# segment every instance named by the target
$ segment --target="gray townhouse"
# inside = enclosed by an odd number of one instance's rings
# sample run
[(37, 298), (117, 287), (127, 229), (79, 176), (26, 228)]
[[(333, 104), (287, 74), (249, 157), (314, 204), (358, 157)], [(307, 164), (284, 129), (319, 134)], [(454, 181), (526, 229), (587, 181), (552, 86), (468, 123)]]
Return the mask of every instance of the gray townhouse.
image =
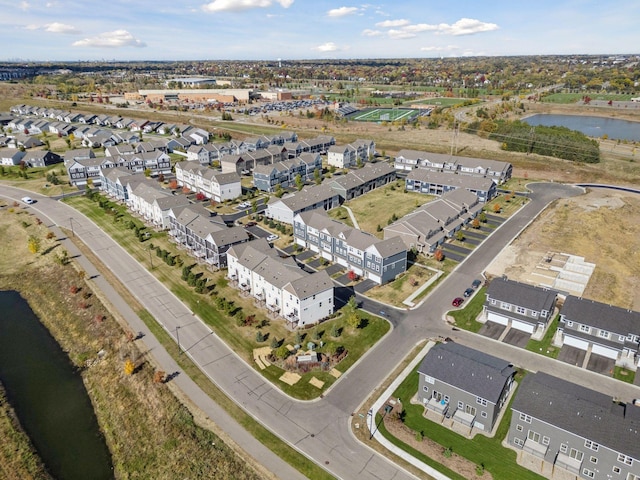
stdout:
[(143, 174), (131, 172), (132, 171), (122, 167), (113, 167), (115, 168), (101, 169), (100, 176), (100, 189), (103, 191), (109, 196), (119, 201), (126, 202), (128, 201), (128, 195), (127, 184), (133, 181), (138, 180), (143, 181), (145, 178)]
[(519, 460), (530, 469), (548, 478), (557, 479), (575, 478), (605, 480), (615, 479), (626, 480), (640, 480), (640, 443), (638, 439), (640, 428), (640, 407), (632, 404), (615, 401), (609, 396), (542, 372), (527, 374), (521, 382), (511, 406), (512, 418), (506, 441), (517, 453)]
[(505, 277), (499, 277), (492, 279), (486, 292), (486, 300), (483, 307), (483, 313), (488, 321), (511, 327), (528, 333), (543, 332), (553, 317), (558, 292), (547, 288), (538, 287), (510, 280)]
[(396, 180), (397, 175), (395, 169), (385, 162), (374, 164), (368, 162), (363, 168), (351, 171), (346, 175), (341, 177), (333, 178), (327, 183), (332, 189), (338, 193), (342, 202), (347, 201), (365, 194), (370, 191), (388, 184)]
[(22, 159), (22, 161), (29, 167), (43, 167), (60, 163), (64, 160), (62, 158), (59, 154), (46, 150), (27, 151)]
[(229, 227), (219, 218), (212, 216), (211, 212), (199, 205), (189, 205), (172, 208), (168, 215), (169, 235), (176, 243), (185, 247), (195, 257), (217, 268), (225, 268), (227, 264), (227, 251), (233, 246), (249, 241), (249, 235), (245, 229), (239, 226)]
[(221, 158), (220, 163), (223, 173), (230, 173), (234, 172), (239, 175), (244, 174), (248, 174), (254, 170), (258, 165), (270, 165), (274, 163), (286, 160), (288, 157), (284, 156), (282, 152), (282, 147), (268, 147), (270, 148), (239, 154), (227, 154)]
[(253, 176), (254, 186), (260, 190), (270, 192), (274, 192), (279, 184), (282, 188), (295, 187), (295, 180), (298, 174), (303, 182), (312, 179), (316, 170), (322, 170), (322, 161), (319, 154), (304, 153), (300, 157), (264, 165), (256, 165), (253, 171)]
[(586, 299), (568, 295), (565, 300), (560, 311), (560, 318), (556, 338), (560, 340), (563, 345), (568, 345), (615, 360), (617, 365), (635, 370), (638, 366), (640, 361), (639, 349), (640, 333), (640, 312), (630, 310)]
[(452, 342), (437, 344), (429, 350), (418, 369), (419, 379), (417, 395), (419, 401), (427, 410), (429, 417), (449, 427), (457, 423), (464, 429), (468, 427), (469, 431), (474, 428), (486, 432), (492, 432), (500, 415), (504, 408), (514, 387), (515, 368), (507, 361), (477, 350)]
[(273, 197), (268, 201), (265, 216), (268, 218), (292, 225), (294, 220), (295, 215), (302, 212), (317, 209), (329, 210), (340, 206), (340, 199), (338, 194), (332, 188), (324, 184), (302, 188), (304, 189), (291, 195), (286, 195), (281, 198)]
[(294, 243), (320, 254), (323, 258), (341, 265), (362, 277), (370, 279), (379, 284), (383, 284), (393, 280), (400, 274), (406, 271), (407, 265), (407, 250), (400, 238), (382, 240), (370, 234), (354, 228), (328, 217), (323, 210), (311, 210), (296, 214), (293, 221), (294, 233)]
[(433, 254), (448, 238), (452, 238), (458, 230), (478, 216), (482, 209), (482, 205), (476, 195), (466, 190), (458, 189), (445, 193), (441, 197), (418, 208), (384, 228), (384, 238), (400, 237), (408, 250), (414, 249), (420, 253)]
[(375, 141), (359, 139), (351, 143), (343, 146), (332, 145), (327, 152), (327, 161), (329, 165), (338, 168), (351, 168), (356, 166), (358, 162), (365, 163), (375, 154)]
[(464, 157), (442, 154), (406, 149), (400, 150), (394, 160), (394, 167), (399, 170), (409, 171), (420, 168), (431, 171), (450, 172), (466, 175), (489, 178), (498, 184), (502, 184), (511, 178), (513, 167), (509, 162), (505, 162), (493, 160)]
[(450, 191), (458, 189), (465, 189), (475, 194), (482, 202), (486, 202), (492, 199), (497, 193), (497, 185), (491, 178), (436, 171), (432, 171), (424, 169), (413, 169), (407, 176), (405, 181), (407, 190), (420, 193), (438, 196)]
[(321, 135), (315, 138), (304, 140), (288, 141), (283, 144), (288, 158), (295, 158), (306, 152), (313, 153), (326, 154), (331, 146), (335, 145), (335, 138), (331, 136)]

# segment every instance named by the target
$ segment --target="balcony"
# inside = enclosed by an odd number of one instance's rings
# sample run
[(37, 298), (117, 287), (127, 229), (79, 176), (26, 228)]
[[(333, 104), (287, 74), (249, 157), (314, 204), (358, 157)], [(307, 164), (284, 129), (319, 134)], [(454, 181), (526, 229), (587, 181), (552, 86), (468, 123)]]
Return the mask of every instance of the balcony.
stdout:
[(581, 470), (582, 460), (578, 460), (575, 458), (573, 458), (566, 454), (559, 451), (554, 465), (558, 467), (562, 468), (574, 474), (579, 475)]
[(537, 457), (544, 459), (548, 449), (548, 446), (543, 445), (532, 440), (528, 438), (523, 445), (523, 450)]

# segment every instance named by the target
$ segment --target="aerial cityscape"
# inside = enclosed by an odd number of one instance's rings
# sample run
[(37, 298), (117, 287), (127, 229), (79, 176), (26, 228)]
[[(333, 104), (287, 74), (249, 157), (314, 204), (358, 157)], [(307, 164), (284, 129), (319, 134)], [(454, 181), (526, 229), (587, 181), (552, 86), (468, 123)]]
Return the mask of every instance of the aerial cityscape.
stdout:
[(4, 2), (0, 78), (0, 236), (5, 247), (0, 270), (0, 479), (483, 479), (640, 479), (640, 248), (640, 60), (639, 5), (633, 2), (547, 1), (530, 4), (455, 2), (449, 5), (312, 3), (292, 0), (215, 0), (183, 5), (161, 1), (150, 6), (117, 0), (99, 9), (85, 2), (33, 1)]

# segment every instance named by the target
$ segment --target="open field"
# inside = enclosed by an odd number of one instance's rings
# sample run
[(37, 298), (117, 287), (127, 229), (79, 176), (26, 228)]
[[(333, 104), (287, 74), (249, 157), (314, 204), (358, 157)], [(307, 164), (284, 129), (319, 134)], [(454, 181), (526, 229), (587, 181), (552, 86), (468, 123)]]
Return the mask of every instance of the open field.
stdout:
[(522, 280), (528, 276), (538, 262), (549, 252), (561, 252), (585, 257), (585, 261), (595, 263), (596, 267), (583, 295), (583, 297), (629, 309), (640, 310), (640, 195), (605, 189), (594, 189), (587, 194), (556, 202), (544, 211), (488, 268), (487, 274), (493, 276), (505, 274), (511, 279)]
[(409, 102), (415, 104), (419, 104), (432, 105), (436, 107), (443, 107), (443, 108), (461, 105), (469, 100), (461, 98), (437, 97), (421, 100)]
[(405, 120), (407, 122), (419, 114), (419, 110), (403, 108), (375, 108), (373, 109), (365, 109), (347, 117), (351, 120), (361, 122), (392, 122)]
[[(154, 383), (155, 368), (148, 356), (140, 350), (98, 298), (72, 264), (61, 265), (54, 259), (62, 253), (62, 248), (56, 238), (47, 238), (47, 229), (26, 209), (4, 204), (0, 209), (0, 237), (3, 243), (12, 245), (12, 255), (0, 256), (0, 288), (18, 290), (78, 368), (82, 367), (82, 377), (91, 400), (100, 426), (112, 456), (115, 478), (120, 479), (147, 478), (166, 479), (222, 476), (226, 478), (255, 479), (264, 477), (266, 472), (257, 475), (244, 459), (240, 459), (217, 435), (196, 425), (190, 411), (175, 398), (170, 389), (171, 383)], [(21, 479), (46, 478), (31, 466), (38, 461), (9, 428), (9, 435), (3, 435), (0, 450), (0, 472), (8, 469)], [(41, 240), (40, 251), (34, 254), (29, 251), (27, 238), (31, 235)], [(133, 360), (137, 368), (133, 375), (126, 375), (123, 368), (125, 357)], [(71, 286), (80, 286), (82, 294), (71, 294)], [(95, 355), (101, 349), (107, 354), (99, 361)]]

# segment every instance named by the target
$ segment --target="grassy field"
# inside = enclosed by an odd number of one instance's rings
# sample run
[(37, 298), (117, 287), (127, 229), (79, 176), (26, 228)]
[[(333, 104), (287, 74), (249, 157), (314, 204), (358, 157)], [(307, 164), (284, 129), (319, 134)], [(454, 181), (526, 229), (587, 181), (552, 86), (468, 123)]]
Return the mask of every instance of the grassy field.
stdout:
[(559, 315), (555, 315), (557, 316), (551, 321), (543, 338), (539, 341), (530, 339), (526, 346), (526, 349), (533, 352), (553, 358), (557, 358), (561, 348), (552, 346), (553, 338), (557, 329), (559, 319)]
[(403, 108), (374, 108), (372, 109), (364, 109), (359, 112), (349, 116), (349, 120), (364, 122), (379, 122), (384, 121), (389, 122), (402, 121), (403, 119), (408, 120), (412, 117), (416, 116), (419, 112), (419, 110)]
[(400, 276), (395, 280), (383, 286), (377, 286), (367, 292), (367, 296), (376, 300), (399, 307), (405, 307), (402, 302), (418, 288), (435, 276), (435, 272), (420, 265), (414, 264), (409, 267), (407, 271)]
[[(181, 279), (181, 267), (168, 265), (150, 253), (149, 245), (153, 244), (180, 256), (186, 266), (195, 263), (183, 250), (179, 250), (167, 238), (166, 233), (152, 232), (149, 241), (139, 242), (132, 230), (125, 226), (131, 217), (123, 207), (117, 207), (123, 214), (122, 220), (115, 222), (113, 217), (84, 196), (67, 199), (68, 203), (89, 217), (135, 258), (150, 269), (153, 261), (152, 273), (208, 325), (249, 364), (253, 364), (253, 349), (268, 346), (274, 337), (282, 345), (295, 344), (295, 333), (286, 329), (282, 320), (269, 321), (264, 310), (256, 306), (252, 298), (243, 296), (225, 280), (225, 271), (212, 272), (202, 266), (194, 266), (193, 273), (200, 273), (211, 281), (212, 293), (206, 295), (198, 294)], [(348, 327), (340, 316), (305, 331), (306, 338), (312, 338), (317, 330), (319, 338), (327, 338), (334, 325), (342, 332), (340, 337), (332, 340), (350, 353), (335, 368), (344, 373), (356, 360), (388, 331), (389, 326), (386, 321), (376, 317), (368, 317), (363, 314), (365, 327), (354, 330)], [(261, 372), (286, 393), (300, 399), (316, 398), (337, 380), (326, 372), (304, 372), (300, 381), (292, 386), (278, 379), (285, 371), (275, 364)], [(256, 325), (264, 319), (266, 324), (260, 328), (268, 341), (260, 343), (256, 341), (257, 326), (240, 326), (236, 318), (231, 318), (216, 307), (215, 300), (218, 296), (233, 302), (235, 307), (241, 309), (243, 318), (254, 316)], [(312, 386), (308, 381), (314, 376), (325, 383), (322, 390)]]
[[(171, 384), (154, 382), (156, 369), (149, 359), (129, 337), (72, 264), (62, 265), (56, 260), (63, 252), (55, 237), (49, 238), (47, 229), (26, 209), (5, 206), (0, 209), (0, 237), (4, 244), (12, 244), (12, 255), (0, 256), (0, 288), (18, 290), (68, 355), (73, 364), (82, 369), (82, 377), (95, 410), (98, 421), (112, 456), (115, 477), (119, 479), (148, 478), (166, 479), (223, 476), (227, 478), (251, 479), (264, 478), (266, 472), (257, 473), (213, 432), (197, 426), (190, 411), (175, 398), (170, 389)], [(22, 479), (46, 478), (39, 473), (38, 462), (13, 427), (0, 443), (0, 471), (11, 469)], [(34, 254), (28, 250), (28, 236), (40, 239), (40, 250)], [(127, 376), (123, 367), (127, 357), (135, 363), (136, 373)], [(100, 361), (95, 355), (101, 349), (107, 354)], [(81, 294), (72, 293), (71, 286), (79, 286)], [(0, 422), (4, 429), (7, 422)]]
[[(420, 206), (432, 200), (432, 196), (411, 192), (404, 192), (404, 183), (401, 179), (344, 203), (353, 211), (361, 230), (374, 234), (381, 238), (383, 234), (377, 227), (385, 228), (394, 215), (400, 218)], [(329, 215), (342, 220), (341, 209), (329, 211)]]
[(566, 104), (575, 103), (582, 100), (585, 96), (589, 96), (592, 100), (617, 101), (628, 101), (634, 96), (630, 94), (617, 94), (595, 93), (556, 93), (547, 95), (542, 98), (542, 102)]
[(464, 308), (453, 310), (448, 312), (448, 316), (453, 317), (456, 326), (465, 330), (477, 333), (483, 324), (475, 320), (482, 310), (484, 302), (486, 299), (486, 288), (482, 286), (470, 301), (464, 303)]
[(432, 105), (436, 107), (453, 107), (465, 103), (468, 99), (460, 98), (437, 97), (416, 101), (411, 103), (419, 104)]

